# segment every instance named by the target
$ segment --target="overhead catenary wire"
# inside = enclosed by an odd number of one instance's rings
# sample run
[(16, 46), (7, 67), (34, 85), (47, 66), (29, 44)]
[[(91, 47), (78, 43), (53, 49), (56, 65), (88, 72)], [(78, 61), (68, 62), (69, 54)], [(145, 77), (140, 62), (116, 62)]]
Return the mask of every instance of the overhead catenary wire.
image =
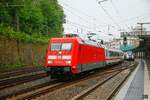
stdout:
[[(67, 4), (62, 1), (60, 1), (62, 5), (63, 3), (63, 8), (69, 12), (70, 13), (81, 19), (83, 19), (81, 20), (87, 23), (92, 23), (90, 21), (85, 18), (85, 16), (90, 18), (93, 19), (96, 17), (89, 16), (87, 13), (83, 12), (82, 11), (72, 7), (73, 6), (71, 6)], [(102, 5), (101, 5), (105, 13), (107, 13), (106, 16), (107, 14), (107, 18), (108, 16), (110, 20), (111, 19), (114, 24), (118, 27), (120, 28), (120, 25), (119, 24), (120, 22), (121, 25), (121, 21), (120, 20), (119, 23), (117, 23), (113, 18)], [(117, 13), (120, 17), (119, 12), (117, 9), (114, 4), (112, 4), (116, 13)], [(96, 27), (99, 26), (100, 27), (104, 27), (102, 26), (106, 27), (107, 26), (108, 28), (108, 24), (106, 25), (102, 25), (98, 24), (100, 25), (96, 25)], [(113, 25), (109, 24), (110, 25), (112, 26)], [(106, 1), (108, 0), (104, 0)]]
[[(81, 20), (91, 25), (92, 24), (93, 24), (93, 29), (95, 30), (100, 29), (100, 31), (102, 27), (106, 27), (107, 29), (108, 26), (112, 26), (114, 27), (113, 23), (112, 25), (110, 23), (108, 24), (104, 23), (106, 24), (100, 25), (102, 24), (97, 24), (98, 21), (97, 20), (95, 17), (90, 16), (86, 13), (82, 11), (72, 7), (73, 6), (71, 6), (67, 4), (62, 1), (59, 2), (63, 5), (63, 9), (67, 10), (68, 12), (77, 17), (81, 19), (83, 19)], [(91, 18), (93, 22), (93, 23), (86, 19), (85, 17), (89, 18), (87, 19)], [(120, 27), (119, 24), (118, 27)], [(92, 30), (92, 27), (90, 27), (91, 28)], [(75, 26), (74, 24), (73, 26)], [(95, 22), (97, 23), (94, 23)]]
[[(103, 24), (97, 24), (98, 26), (102, 26), (103, 27), (107, 25), (107, 23), (103, 23), (99, 21), (96, 17), (92, 16), (89, 15), (89, 14), (86, 13), (86, 12), (84, 12), (73, 7), (72, 7), (71, 6), (63, 2), (63, 1), (60, 1), (61, 4), (63, 4), (63, 8), (69, 10), (69, 12), (74, 13), (74, 15), (76, 15), (79, 16), (80, 15), (80, 18), (84, 19), (85, 20), (86, 18), (85, 17), (90, 18), (92, 21), (95, 20), (95, 21)], [(94, 23), (88, 20), (89, 23), (94, 24)], [(79, 14), (75, 14), (75, 12)], [(71, 10), (70, 10), (71, 9)], [(81, 16), (82, 16), (82, 17)], [(87, 21), (87, 20), (86, 21)]]
[(84, 13), (84, 15), (89, 17), (93, 18), (95, 17), (90, 16), (87, 14), (77, 9), (70, 6), (62, 1), (61, 0), (61, 4), (65, 5), (66, 7), (70, 7), (69, 8), (74, 10), (83, 15)]
[[(120, 28), (120, 24), (125, 26), (128, 27), (126, 23), (130, 21), (132, 21), (139, 18), (147, 18), (144, 16), (145, 17), (141, 16), (139, 16), (129, 19), (131, 18), (127, 19), (123, 19), (123, 16), (121, 16), (119, 11), (116, 6), (112, 0), (100, 0), (104, 2), (105, 1), (110, 1), (110, 3), (111, 3), (114, 10), (119, 17), (120, 19), (121, 17), (121, 20), (117, 22), (115, 20), (107, 10), (108, 9), (105, 9), (106, 8), (102, 5), (100, 5), (106, 10), (104, 12), (108, 14), (106, 14), (108, 18), (109, 15), (109, 19), (113, 20), (112, 21), (116, 26)], [(82, 11), (72, 7), (72, 6), (69, 5), (63, 2), (63, 3), (65, 6), (66, 7), (72, 10), (72, 8), (74, 13), (74, 10), (79, 13), (80, 13), (81, 18), (86, 18), (82, 16), (85, 16), (89, 17), (89, 18), (94, 19), (94, 17), (92, 18), (92, 16), (89, 16), (86, 12), (82, 12)]]
[[(123, 19), (124, 20), (119, 11), (115, 5), (113, 1), (114, 0), (105, 0), (99, 1), (97, 0), (101, 7), (107, 15), (113, 22), (114, 23), (120, 28), (121, 28), (119, 24), (122, 24)], [(104, 1), (110, 1), (111, 4), (115, 12), (120, 19), (119, 23), (116, 23), (116, 22), (107, 11), (101, 4), (102, 2), (106, 2)], [(127, 28), (128, 26), (128, 25), (123, 23)]]
[[(77, 28), (77, 29), (81, 29), (83, 32), (83, 29), (89, 32), (90, 30), (91, 32), (92, 28), (85, 25), (81, 24), (68, 20), (66, 20), (68, 23), (70, 25)], [(102, 31), (102, 30), (100, 26), (99, 25), (100, 29), (99, 31), (103, 32)], [(105, 25), (105, 27), (106, 27), (106, 26)], [(104, 31), (104, 30), (103, 29), (103, 31)]]
[(78, 28), (79, 26), (86, 29), (93, 29), (89, 27), (81, 24), (79, 24), (75, 22), (69, 20), (65, 20), (68, 22), (77, 26)]
[[(73, 7), (66, 3), (62, 1), (59, 2), (65, 6), (62, 7), (68, 7), (68, 8), (73, 10), (79, 14), (83, 16), (85, 17), (83, 18), (87, 17), (93, 20), (99, 21), (96, 17), (92, 16), (91, 16), (85, 12), (84, 12)], [(107, 23), (101, 23), (104, 24), (100, 26), (102, 26)], [(99, 23), (99, 25), (100, 25), (100, 24)]]
[(119, 11), (115, 5), (113, 1), (114, 0), (110, 0), (110, 2), (115, 12), (119, 17), (122, 21), (123, 19)]
[[(70, 21), (71, 20), (66, 19), (67, 24), (69, 21), (69, 24), (70, 24), (78, 29), (80, 26), (80, 29), (84, 29), (83, 28), (87, 30), (92, 29), (91, 27), (77, 23), (77, 22)], [(68, 9), (64, 8), (66, 10), (71, 14), (81, 19), (83, 19), (81, 20), (89, 24), (89, 22), (83, 18), (81, 16), (77, 15)], [(79, 22), (81, 21), (77, 21)]]
[[(126, 19), (122, 21), (121, 22), (121, 23), (124, 22), (132, 21), (142, 17), (144, 18), (149, 17), (150, 16), (150, 12), (144, 14), (142, 14), (138, 16), (133, 17), (128, 19)], [(145, 16), (146, 17), (144, 17), (144, 16)]]
[[(145, 13), (138, 16), (127, 19), (120, 21), (120, 23), (126, 22), (124, 23), (135, 20), (139, 18), (147, 18), (150, 14), (150, 12), (146, 13)], [(110, 1), (113, 7), (113, 8), (117, 14), (118, 14), (121, 19), (123, 19), (123, 17), (121, 16), (119, 11), (115, 5), (113, 1), (114, 0), (109, 0)], [(103, 2), (108, 1), (108, 0), (105, 0), (101, 1), (97, 1), (99, 2)]]
[(110, 0), (110, 2), (112, 5), (112, 6), (116, 13), (117, 14), (121, 17), (122, 17), (120, 14), (120, 13), (114, 3), (113, 0)]
[(112, 17), (107, 11), (101, 4), (101, 2), (98, 2), (98, 3), (107, 16), (110, 20), (111, 19), (112, 22), (119, 28), (120, 28), (120, 26)]
[[(90, 23), (89, 21), (77, 14), (76, 14), (70, 10), (66, 8), (62, 8), (66, 10), (71, 14), (81, 19), (83, 20), (81, 21), (83, 21), (90, 25), (94, 23)], [(66, 21), (71, 23), (71, 25), (75, 27), (75, 25), (77, 25), (81, 27), (84, 27), (85, 30), (85, 27), (88, 31), (89, 29), (92, 30), (92, 27), (85, 25), (78, 24), (78, 23), (66, 20)], [(106, 25), (96, 25), (99, 27), (106, 27)], [(78, 22), (80, 22), (79, 20)], [(79, 28), (79, 27), (78, 26), (78, 28)]]
[(71, 14), (81, 19), (83, 19), (81, 20), (89, 24), (90, 22), (84, 18), (77, 14), (76, 14), (70, 10), (66, 8), (63, 7), (63, 9), (64, 9), (70, 13)]
[[(84, 29), (84, 33), (86, 31), (87, 32), (91, 31), (91, 28), (87, 26), (80, 24), (77, 23), (69, 20), (65, 20), (69, 23), (67, 24), (70, 25), (74, 27), (75, 28), (77, 29), (73, 31), (77, 31), (78, 34), (80, 29), (81, 34), (82, 33)], [(69, 29), (70, 29), (70, 28), (69, 27)]]
[[(122, 22), (123, 19), (124, 20), (116, 6), (113, 1), (114, 0), (110, 0), (110, 2), (115, 12)], [(123, 24), (127, 27), (128, 27), (127, 24)]]

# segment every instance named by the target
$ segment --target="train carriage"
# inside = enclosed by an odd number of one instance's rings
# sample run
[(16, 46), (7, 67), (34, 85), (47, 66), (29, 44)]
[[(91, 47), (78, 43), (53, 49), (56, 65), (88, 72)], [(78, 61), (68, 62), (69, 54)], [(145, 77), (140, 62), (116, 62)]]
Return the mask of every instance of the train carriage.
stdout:
[(122, 61), (123, 59), (123, 52), (121, 50), (111, 49), (113, 48), (109, 49), (111, 48), (107, 49), (109, 48), (105, 48), (105, 53), (106, 57), (105, 60), (107, 65), (115, 64)]

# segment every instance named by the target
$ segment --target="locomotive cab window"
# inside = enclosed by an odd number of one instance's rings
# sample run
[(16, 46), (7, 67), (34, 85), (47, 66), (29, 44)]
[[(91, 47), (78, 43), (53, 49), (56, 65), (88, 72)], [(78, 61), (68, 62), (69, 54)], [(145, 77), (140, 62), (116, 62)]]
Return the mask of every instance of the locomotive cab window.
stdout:
[(72, 46), (72, 43), (62, 43), (61, 51), (62, 50), (71, 50)]
[(52, 43), (51, 46), (51, 51), (56, 51), (61, 49), (61, 43)]
[(51, 51), (55, 51), (64, 50), (71, 50), (72, 48), (72, 43), (52, 43), (51, 46)]

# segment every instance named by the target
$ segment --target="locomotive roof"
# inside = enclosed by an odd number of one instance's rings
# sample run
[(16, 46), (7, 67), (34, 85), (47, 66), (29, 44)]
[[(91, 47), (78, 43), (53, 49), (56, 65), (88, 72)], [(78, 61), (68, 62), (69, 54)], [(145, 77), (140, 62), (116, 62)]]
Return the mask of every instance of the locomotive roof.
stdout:
[(88, 40), (84, 40), (79, 37), (60, 37), (58, 38), (51, 38), (51, 42), (59, 42), (57, 41), (62, 42), (67, 42), (71, 41), (69, 42), (73, 41), (77, 41), (81, 44), (84, 44), (98, 47), (105, 48), (107, 50), (119, 52), (123, 52), (121, 50), (114, 48), (107, 47), (104, 45), (97, 42), (90, 41)]
[(76, 40), (77, 41), (81, 44), (84, 44), (98, 47), (103, 47), (103, 48), (105, 47), (101, 44), (100, 43), (87, 40), (84, 40), (79, 37), (61, 37), (59, 38), (51, 38), (51, 42), (59, 42), (57, 41), (61, 42), (65, 42), (72, 41)]
[(59, 38), (51, 38), (51, 42), (59, 42), (57, 41), (62, 42), (74, 41), (78, 41), (80, 44), (84, 44), (98, 47), (105, 48), (105, 49), (110, 51), (123, 52), (121, 50), (114, 48), (107, 47), (104, 45), (96, 43), (98, 42), (93, 42), (88, 40), (84, 40), (79, 37), (61, 37)]
[(57, 38), (51, 38), (52, 43), (53, 42), (57, 42), (58, 41), (63, 42), (64, 41), (65, 42), (70, 41), (77, 40), (77, 37), (61, 37)]

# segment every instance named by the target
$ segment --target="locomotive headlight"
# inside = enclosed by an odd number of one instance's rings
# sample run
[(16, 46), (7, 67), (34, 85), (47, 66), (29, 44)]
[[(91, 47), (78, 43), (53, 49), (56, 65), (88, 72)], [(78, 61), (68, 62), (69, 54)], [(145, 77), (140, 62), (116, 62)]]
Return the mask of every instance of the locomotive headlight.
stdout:
[(71, 56), (62, 56), (62, 59), (71, 59)]
[(71, 61), (66, 61), (67, 64), (71, 64)]
[(51, 64), (52, 62), (53, 61), (48, 61), (48, 64)]
[(58, 57), (56, 56), (52, 55), (54, 56), (48, 56), (48, 59), (56, 59)]

